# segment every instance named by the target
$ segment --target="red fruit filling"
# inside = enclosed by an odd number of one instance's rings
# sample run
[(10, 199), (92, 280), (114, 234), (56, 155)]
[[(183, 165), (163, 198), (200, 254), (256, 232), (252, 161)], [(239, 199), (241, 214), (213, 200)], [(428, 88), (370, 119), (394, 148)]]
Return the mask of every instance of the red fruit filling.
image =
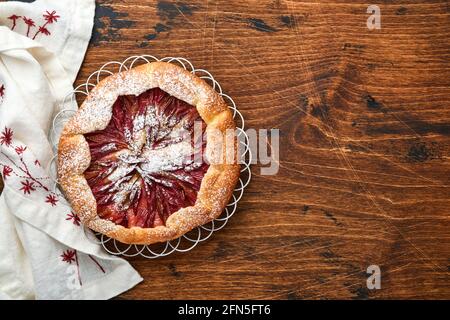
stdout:
[[(85, 135), (91, 154), (91, 164), (84, 174), (97, 202), (97, 211), (100, 217), (126, 227), (138, 227), (149, 228), (165, 224), (168, 216), (182, 208), (194, 205), (201, 182), (208, 168), (202, 157), (207, 141), (202, 138), (206, 125), (198, 114), (196, 108), (170, 95), (158, 88), (153, 88), (137, 96), (120, 96), (113, 105), (111, 121), (105, 129)], [(197, 121), (196, 128), (202, 128), (202, 134), (193, 135), (194, 125)]]

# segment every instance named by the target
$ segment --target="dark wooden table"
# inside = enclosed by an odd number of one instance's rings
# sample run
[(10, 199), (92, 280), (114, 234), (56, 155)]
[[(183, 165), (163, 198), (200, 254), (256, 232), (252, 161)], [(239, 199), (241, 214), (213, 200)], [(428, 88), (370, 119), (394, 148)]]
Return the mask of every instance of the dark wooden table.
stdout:
[[(446, 1), (380, 1), (381, 29), (370, 31), (366, 25), (368, 4), (357, 1), (187, 1), (183, 2), (128, 0), (124, 1), (98, 1), (93, 39), (77, 81), (79, 83), (105, 62), (139, 54), (187, 57), (196, 66), (209, 70), (235, 100), (251, 128), (260, 129), (280, 128), (280, 170), (276, 176), (260, 176), (260, 165), (253, 166), (254, 177), (241, 202), (238, 211), (226, 227), (189, 253), (178, 253), (158, 260), (132, 259), (132, 263), (146, 280), (121, 298), (145, 299), (210, 298), (285, 299), (450, 298), (450, 106), (450, 4)], [(368, 265), (379, 265), (381, 269), (381, 290), (369, 290), (366, 285)]]

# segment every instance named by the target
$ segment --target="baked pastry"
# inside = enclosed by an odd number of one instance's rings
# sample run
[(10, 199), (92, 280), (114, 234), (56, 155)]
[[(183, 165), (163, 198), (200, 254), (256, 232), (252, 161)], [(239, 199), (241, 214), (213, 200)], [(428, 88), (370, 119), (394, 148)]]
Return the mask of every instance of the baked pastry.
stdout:
[[(170, 63), (153, 62), (105, 78), (90, 93), (78, 111), (65, 125), (60, 139), (58, 151), (58, 177), (61, 188), (83, 224), (96, 231), (128, 244), (149, 244), (177, 238), (196, 227), (217, 218), (222, 212), (229, 201), (239, 177), (240, 168), (237, 162), (237, 142), (235, 136), (228, 133), (236, 128), (232, 114), (223, 99), (206, 82), (182, 68)], [(207, 138), (202, 140), (202, 134), (192, 135), (195, 126)]]

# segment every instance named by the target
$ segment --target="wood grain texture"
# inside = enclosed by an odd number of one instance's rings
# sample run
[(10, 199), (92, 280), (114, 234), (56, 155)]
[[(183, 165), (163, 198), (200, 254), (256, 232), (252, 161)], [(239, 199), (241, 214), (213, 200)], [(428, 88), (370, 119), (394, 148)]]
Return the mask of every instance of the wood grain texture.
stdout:
[[(187, 57), (196, 66), (209, 70), (235, 100), (251, 128), (280, 128), (280, 169), (278, 175), (261, 177), (258, 164), (253, 167), (254, 177), (241, 202), (237, 213), (225, 228), (190, 252), (155, 260), (136, 258), (130, 261), (146, 280), (120, 298), (166, 299), (201, 298), (291, 299), (450, 298), (450, 157), (450, 6), (447, 1), (377, 1), (381, 9), (381, 30), (368, 31), (366, 24), (368, 3), (341, 0), (325, 1), (158, 1), (128, 0), (123, 1), (99, 1), (93, 39), (76, 83), (81, 83), (103, 63), (137, 54)], [(368, 290), (366, 268), (373, 264), (380, 265), (382, 273), (382, 290)]]

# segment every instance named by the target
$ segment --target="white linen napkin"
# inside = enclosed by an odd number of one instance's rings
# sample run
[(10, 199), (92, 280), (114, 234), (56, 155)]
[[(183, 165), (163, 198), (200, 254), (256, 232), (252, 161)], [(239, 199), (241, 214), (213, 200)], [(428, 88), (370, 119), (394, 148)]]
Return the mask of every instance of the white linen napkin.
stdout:
[(92, 29), (95, 6), (94, 0), (38, 0), (30, 4), (15, 2), (0, 3), (0, 39), (0, 170), (5, 186), (0, 198), (0, 299), (108, 299), (130, 289), (143, 279), (125, 260), (107, 254), (102, 248), (87, 238), (78, 219), (60, 192), (55, 188), (47, 170), (51, 163), (54, 153), (49, 137), (53, 117), (62, 109), (77, 110), (76, 101), (63, 103), (65, 96), (73, 89), (72, 85), (85, 54)]

